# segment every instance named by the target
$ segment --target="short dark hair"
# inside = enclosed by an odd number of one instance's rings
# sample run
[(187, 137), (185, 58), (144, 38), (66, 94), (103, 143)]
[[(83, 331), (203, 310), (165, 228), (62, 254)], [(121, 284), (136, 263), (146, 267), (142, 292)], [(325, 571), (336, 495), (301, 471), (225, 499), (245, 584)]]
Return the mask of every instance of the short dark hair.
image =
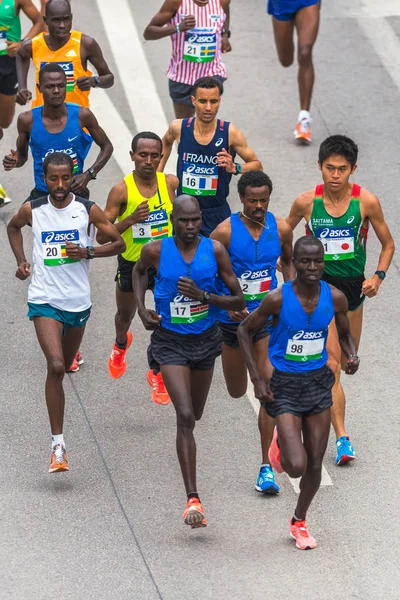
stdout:
[(338, 156), (342, 156), (350, 163), (352, 167), (356, 164), (358, 156), (358, 147), (354, 141), (346, 136), (337, 134), (325, 139), (321, 144), (319, 150), (319, 161), (321, 164), (331, 156), (337, 155)]
[(244, 197), (245, 193), (245, 189), (249, 186), (259, 188), (259, 187), (268, 186), (270, 193), (272, 193), (273, 185), (271, 180), (268, 175), (261, 171), (248, 171), (241, 176), (238, 182), (237, 186), (238, 192), (240, 197)]
[(160, 153), (162, 153), (162, 141), (160, 137), (156, 134), (152, 132), (147, 131), (145, 132), (141, 132), (134, 136), (131, 146), (132, 152), (136, 152), (139, 140), (144, 139), (150, 139), (158, 141), (160, 145)]
[(295, 242), (293, 250), (293, 257), (294, 259), (298, 258), (299, 251), (304, 247), (307, 246), (321, 247), (323, 251), (324, 249), (322, 242), (317, 238), (311, 235), (306, 235), (301, 237)]
[(219, 80), (213, 77), (206, 76), (208, 77), (202, 77), (196, 80), (194, 84), (191, 92), (192, 96), (196, 96), (196, 92), (198, 88), (205, 89), (211, 89), (218, 88), (221, 96), (223, 93), (223, 86)]
[[(47, 17), (50, 10), (53, 4), (60, 0), (48, 0), (48, 1), (45, 6), (45, 16)], [(68, 4), (70, 12), (71, 12), (71, 6), (69, 0), (64, 0), (64, 2)]]
[(71, 173), (73, 173), (74, 165), (73, 161), (69, 155), (64, 152), (56, 151), (46, 156), (43, 162), (43, 170), (45, 177), (47, 174), (49, 165), (54, 165), (58, 166), (65, 165), (70, 167)]
[(40, 69), (39, 74), (39, 85), (42, 84), (44, 75), (47, 73), (61, 73), (65, 76), (63, 77), (66, 78), (66, 74), (64, 70), (60, 65), (56, 63), (51, 62), (46, 64)]

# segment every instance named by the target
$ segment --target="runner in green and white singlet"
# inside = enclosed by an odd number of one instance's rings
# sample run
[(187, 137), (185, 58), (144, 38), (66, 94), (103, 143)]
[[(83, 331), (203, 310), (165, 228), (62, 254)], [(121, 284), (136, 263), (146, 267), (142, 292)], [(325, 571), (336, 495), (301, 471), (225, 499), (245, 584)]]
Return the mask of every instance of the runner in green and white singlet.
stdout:
[[(349, 179), (357, 167), (358, 147), (352, 140), (342, 135), (335, 135), (328, 138), (321, 144), (319, 152), (319, 164), (324, 184), (306, 192), (296, 199), (287, 218), (289, 224), (293, 230), (304, 217), (307, 231), (316, 237), (323, 243), (325, 251), (325, 271), (322, 279), (341, 290), (348, 300), (351, 331), (358, 349), (361, 335), (364, 299), (376, 296), (389, 268), (394, 251), (394, 243), (388, 227), (385, 221), (379, 200), (375, 195), (355, 184), (350, 184)], [(333, 396), (332, 423), (335, 430), (337, 451), (336, 464), (341, 465), (355, 459), (355, 452), (344, 426), (345, 398), (340, 379), (341, 368), (344, 369), (345, 359), (340, 349), (337, 331), (335, 325), (331, 323), (327, 345), (330, 366), (336, 373), (336, 381), (332, 391)], [(376, 271), (370, 279), (365, 279), (364, 272), (366, 261), (366, 243), (369, 224), (373, 228), (381, 245), (381, 250)]]

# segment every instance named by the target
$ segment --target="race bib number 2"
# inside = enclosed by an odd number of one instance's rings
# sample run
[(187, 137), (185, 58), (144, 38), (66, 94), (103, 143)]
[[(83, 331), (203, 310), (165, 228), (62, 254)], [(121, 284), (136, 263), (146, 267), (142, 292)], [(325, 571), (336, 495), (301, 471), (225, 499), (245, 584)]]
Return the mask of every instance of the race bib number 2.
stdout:
[(241, 288), (246, 301), (260, 300), (266, 296), (271, 289), (272, 277), (270, 276), (264, 276), (260, 277), (252, 278), (253, 273), (249, 272), (243, 274), (241, 278), (238, 279)]
[(74, 243), (79, 245), (79, 230), (68, 230), (66, 231), (47, 231), (41, 233), (41, 237), (44, 260), (44, 265), (51, 267), (56, 266), (79, 262), (79, 259), (73, 259), (68, 256), (66, 250), (66, 242)]
[(185, 38), (183, 60), (201, 63), (211, 62), (214, 60), (216, 53), (216, 34), (213, 28), (196, 28), (186, 33)]

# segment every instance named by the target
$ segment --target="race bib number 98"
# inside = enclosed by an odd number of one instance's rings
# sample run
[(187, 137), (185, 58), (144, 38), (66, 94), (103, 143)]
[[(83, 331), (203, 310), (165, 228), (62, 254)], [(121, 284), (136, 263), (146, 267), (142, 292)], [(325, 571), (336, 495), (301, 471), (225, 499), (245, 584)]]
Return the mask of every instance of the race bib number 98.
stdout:
[(44, 259), (44, 265), (52, 267), (53, 266), (58, 266), (72, 263), (79, 262), (79, 259), (73, 259), (67, 256), (66, 247), (66, 242), (70, 242), (79, 245), (79, 230), (66, 230), (64, 231), (46, 231), (41, 233), (41, 237)]
[(303, 362), (319, 360), (322, 356), (324, 350), (326, 337), (326, 331), (315, 332), (299, 331), (292, 336), (288, 341), (285, 355), (285, 359), (290, 361)]

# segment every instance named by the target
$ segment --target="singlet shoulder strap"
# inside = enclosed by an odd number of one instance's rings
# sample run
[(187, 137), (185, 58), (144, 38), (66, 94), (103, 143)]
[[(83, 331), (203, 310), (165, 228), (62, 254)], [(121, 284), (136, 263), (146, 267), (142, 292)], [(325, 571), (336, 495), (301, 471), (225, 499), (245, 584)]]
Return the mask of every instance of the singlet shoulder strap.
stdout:
[(165, 197), (165, 200), (169, 200), (169, 194), (167, 182), (167, 178), (165, 174), (166, 173), (156, 172), (156, 175), (158, 187), (158, 191), (159, 195), (161, 198)]
[(91, 207), (96, 203), (94, 202), (79, 196), (75, 196), (75, 201), (80, 203), (84, 205), (88, 214), (89, 214)]
[(323, 184), (320, 184), (316, 186), (315, 191), (315, 198), (321, 198), (322, 200), (323, 194)]
[(46, 32), (42, 32), (34, 37), (31, 41), (32, 43), (32, 55), (33, 57), (34, 53), (37, 53), (38, 49), (41, 47), (44, 42), (44, 33)]
[(358, 184), (353, 184), (352, 189), (351, 195), (352, 199), (358, 199), (360, 198), (361, 186), (357, 185)]
[(186, 126), (188, 128), (190, 128), (194, 120), (194, 117), (190, 117), (192, 118), (187, 119)]
[(219, 127), (220, 131), (223, 131), (224, 129), (225, 121), (223, 120), (219, 120)]
[(30, 201), (31, 207), (32, 210), (36, 208), (38, 208), (46, 204), (48, 204), (49, 200), (47, 195), (44, 195), (44, 196)]

